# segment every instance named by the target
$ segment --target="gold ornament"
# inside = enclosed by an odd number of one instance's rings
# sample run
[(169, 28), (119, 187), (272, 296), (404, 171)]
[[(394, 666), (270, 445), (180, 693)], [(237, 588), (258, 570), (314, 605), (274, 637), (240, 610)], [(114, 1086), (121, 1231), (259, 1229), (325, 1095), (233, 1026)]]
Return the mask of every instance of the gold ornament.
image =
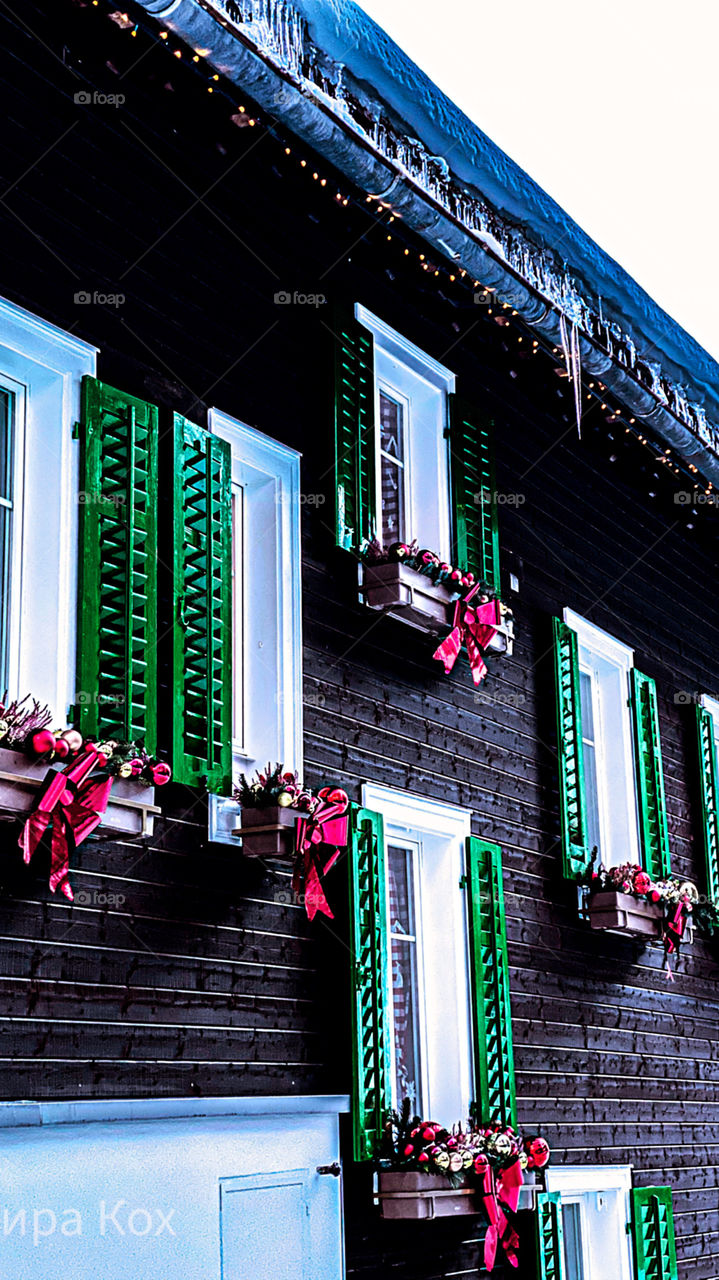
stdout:
[(118, 776), (122, 778), (126, 778), (132, 776), (133, 772), (132, 768), (129, 762), (125, 762), (119, 766), (118, 771)]
[(281, 807), (288, 807), (292, 805), (293, 797), (290, 792), (284, 790), (279, 792), (277, 799), (277, 804)]

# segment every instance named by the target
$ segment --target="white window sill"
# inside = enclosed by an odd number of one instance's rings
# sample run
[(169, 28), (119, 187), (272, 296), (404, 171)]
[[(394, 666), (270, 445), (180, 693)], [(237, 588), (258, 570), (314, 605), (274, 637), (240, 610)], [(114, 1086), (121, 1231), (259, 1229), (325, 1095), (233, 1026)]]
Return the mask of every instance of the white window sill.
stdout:
[[(155, 804), (155, 787), (126, 779), (117, 778), (113, 782), (113, 787), (104, 817), (96, 832), (100, 834), (143, 836), (153, 834), (154, 816), (162, 812)], [(47, 763), (31, 761), (24, 754), (0, 746), (0, 809), (17, 814), (29, 813), (33, 809), (34, 798), (48, 770)]]

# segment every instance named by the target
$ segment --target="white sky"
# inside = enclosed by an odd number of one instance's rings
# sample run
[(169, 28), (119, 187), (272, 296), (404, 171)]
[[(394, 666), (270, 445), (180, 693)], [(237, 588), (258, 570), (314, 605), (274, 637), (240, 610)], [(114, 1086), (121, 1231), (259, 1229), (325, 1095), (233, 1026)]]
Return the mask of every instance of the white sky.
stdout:
[(454, 102), (521, 166), (688, 331), (719, 360), (719, 0), (492, 0), (357, 0)]

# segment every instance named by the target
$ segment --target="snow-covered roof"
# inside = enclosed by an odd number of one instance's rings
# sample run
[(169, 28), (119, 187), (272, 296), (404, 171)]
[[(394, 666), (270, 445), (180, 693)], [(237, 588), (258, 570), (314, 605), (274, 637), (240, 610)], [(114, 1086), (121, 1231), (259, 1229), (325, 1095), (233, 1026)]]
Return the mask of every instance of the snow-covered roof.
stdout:
[[(623, 386), (634, 380), (648, 397), (690, 433), (698, 443), (719, 455), (719, 364), (551, 199), (540, 187), (475, 125), (353, 0), (168, 0), (143, 0), (139, 1), (180, 31), (189, 5), (219, 18), (226, 34), (231, 33), (328, 114), (463, 230), (499, 258), (542, 299), (622, 369)], [(283, 115), (282, 91), (274, 93), (278, 117)], [(384, 198), (391, 202), (393, 187)]]

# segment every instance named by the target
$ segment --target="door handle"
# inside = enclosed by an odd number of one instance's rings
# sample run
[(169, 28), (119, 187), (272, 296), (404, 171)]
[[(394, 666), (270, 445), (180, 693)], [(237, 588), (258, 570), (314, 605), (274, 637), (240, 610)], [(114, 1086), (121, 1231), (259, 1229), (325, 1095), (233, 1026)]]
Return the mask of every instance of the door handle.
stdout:
[(316, 1169), (317, 1174), (322, 1175), (328, 1175), (334, 1177), (339, 1177), (341, 1173), (341, 1164), (335, 1161), (332, 1164), (317, 1166)]

